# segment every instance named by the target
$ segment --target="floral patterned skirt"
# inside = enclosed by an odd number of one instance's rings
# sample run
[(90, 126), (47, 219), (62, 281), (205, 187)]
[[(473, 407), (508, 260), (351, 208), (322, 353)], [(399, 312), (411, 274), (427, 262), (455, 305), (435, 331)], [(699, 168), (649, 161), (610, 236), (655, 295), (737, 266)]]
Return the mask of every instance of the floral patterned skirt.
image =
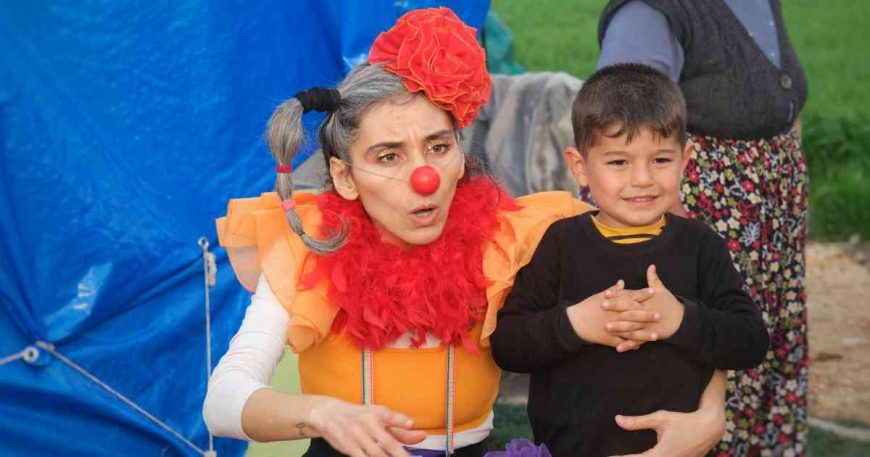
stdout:
[(808, 365), (806, 297), (804, 286), (807, 201), (807, 174), (799, 133), (792, 131), (767, 139), (748, 141), (725, 140), (712, 137), (691, 136), (692, 156), (686, 170), (682, 191), (683, 203), (690, 216), (704, 221), (726, 239), (735, 264), (746, 280), (746, 287), (760, 309), (770, 335), (770, 348), (762, 365), (755, 369), (729, 373), (725, 437), (713, 454), (723, 456), (800, 456), (806, 454)]

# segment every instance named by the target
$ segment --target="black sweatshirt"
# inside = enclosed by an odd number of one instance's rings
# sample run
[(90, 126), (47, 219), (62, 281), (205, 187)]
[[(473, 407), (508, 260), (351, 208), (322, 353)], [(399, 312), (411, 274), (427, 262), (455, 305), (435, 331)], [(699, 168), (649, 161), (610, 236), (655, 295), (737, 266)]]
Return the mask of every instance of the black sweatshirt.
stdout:
[[(615, 425), (615, 414), (639, 415), (661, 410), (694, 412), (714, 369), (747, 369), (759, 365), (767, 352), (768, 334), (756, 306), (743, 288), (743, 279), (735, 269), (725, 241), (703, 223), (668, 214), (663, 233), (648, 241), (634, 244), (618, 244), (606, 239), (593, 224), (591, 212), (556, 222), (548, 229), (529, 264), (518, 272), (513, 289), (498, 316), (497, 328), (491, 338), (492, 352), (497, 364), (508, 371), (531, 373), (528, 411), (536, 441), (546, 443), (555, 457), (596, 456), (642, 452), (656, 445), (655, 431), (626, 431)], [(568, 319), (566, 308), (604, 290), (623, 278), (628, 289), (647, 288), (646, 268), (654, 263), (661, 281), (685, 306), (683, 321), (676, 333), (666, 340), (646, 343), (639, 350), (618, 354), (613, 347), (589, 344), (577, 336)]]

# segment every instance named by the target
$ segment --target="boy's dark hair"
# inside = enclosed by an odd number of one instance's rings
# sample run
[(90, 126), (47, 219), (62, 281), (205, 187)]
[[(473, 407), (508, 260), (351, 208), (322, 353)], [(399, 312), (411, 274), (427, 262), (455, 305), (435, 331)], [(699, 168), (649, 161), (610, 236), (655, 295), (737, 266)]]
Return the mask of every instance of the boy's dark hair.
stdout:
[[(675, 135), (682, 147), (686, 140), (686, 104), (680, 88), (664, 74), (650, 66), (634, 63), (623, 63), (605, 67), (597, 71), (585, 81), (572, 106), (572, 123), (576, 147), (584, 154), (597, 142), (601, 135), (616, 137), (626, 134), (629, 142), (641, 128), (649, 128), (658, 138), (667, 138)], [(607, 131), (617, 126), (619, 130), (615, 132)]]

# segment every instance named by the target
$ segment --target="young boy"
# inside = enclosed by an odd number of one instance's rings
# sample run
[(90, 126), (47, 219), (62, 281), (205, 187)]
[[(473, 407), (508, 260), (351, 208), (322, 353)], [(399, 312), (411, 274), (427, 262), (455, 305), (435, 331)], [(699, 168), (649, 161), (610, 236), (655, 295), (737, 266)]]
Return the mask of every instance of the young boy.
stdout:
[[(685, 144), (685, 103), (679, 88), (660, 72), (639, 64), (624, 64), (600, 69), (585, 82), (572, 107), (576, 148), (566, 148), (565, 159), (577, 181), (589, 189), (600, 210), (556, 222), (548, 229), (529, 264), (518, 273), (514, 287), (498, 317), (497, 329), (491, 338), (494, 358), (503, 369), (531, 373), (528, 411), (536, 441), (545, 443), (556, 457), (597, 456), (639, 453), (656, 446), (656, 434), (653, 430), (628, 431), (616, 426), (615, 415), (644, 415), (659, 410), (694, 412), (714, 369), (750, 369), (763, 361), (769, 339), (758, 310), (743, 289), (743, 280), (735, 269), (724, 240), (702, 223), (668, 213), (678, 199), (682, 175), (690, 150)], [(639, 318), (623, 319), (619, 313), (646, 313), (652, 322), (638, 323)], [(626, 290), (649, 287), (647, 295)], [(637, 350), (623, 351), (631, 346), (641, 345)]]

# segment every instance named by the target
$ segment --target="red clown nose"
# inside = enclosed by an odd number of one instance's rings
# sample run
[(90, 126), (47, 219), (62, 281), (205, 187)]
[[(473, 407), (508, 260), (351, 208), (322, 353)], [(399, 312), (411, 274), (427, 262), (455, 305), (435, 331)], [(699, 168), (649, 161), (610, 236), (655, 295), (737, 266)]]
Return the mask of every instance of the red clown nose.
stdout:
[(417, 168), (413, 171), (410, 180), (412, 189), (420, 195), (429, 195), (435, 192), (438, 188), (440, 184), (440, 177), (436, 169), (429, 165), (425, 165)]

